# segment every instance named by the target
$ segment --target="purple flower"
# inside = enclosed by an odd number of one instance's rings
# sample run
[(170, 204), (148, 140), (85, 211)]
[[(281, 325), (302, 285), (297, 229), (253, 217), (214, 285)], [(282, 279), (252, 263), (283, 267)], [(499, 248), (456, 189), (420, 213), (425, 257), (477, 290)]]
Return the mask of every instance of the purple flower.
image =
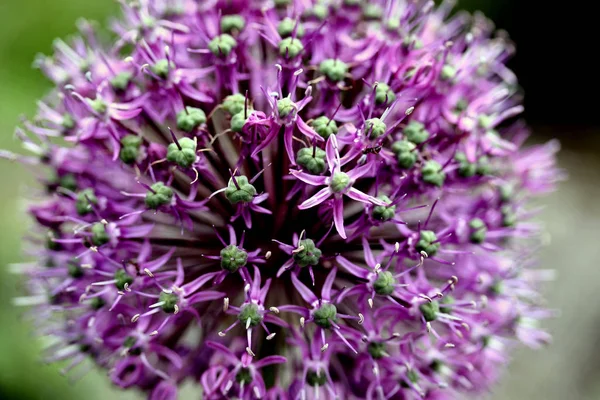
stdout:
[(23, 163), (38, 177), (41, 186), (28, 210), (36, 225), (27, 237), (26, 253), (34, 261), (12, 266), (26, 278), (27, 290), (14, 303), (29, 306), (41, 334), (54, 336), (57, 344), (46, 350), (47, 361), (65, 361), (64, 374), (91, 362), (107, 370), (115, 386), (142, 389), (152, 400), (175, 400), (180, 385), (196, 384), (206, 399), (449, 399), (487, 392), (498, 379), (517, 341), (536, 348), (551, 340), (539, 323), (555, 314), (544, 307), (536, 288), (553, 274), (537, 268), (535, 254), (542, 238), (531, 200), (554, 189), (563, 175), (554, 162), (558, 143), (526, 147), (527, 129), (517, 118), (521, 112), (515, 76), (504, 66), (513, 49), (504, 36), (492, 38), (492, 25), (480, 15), (450, 17), (451, 2), (346, 0), (192, 1), (145, 0), (134, 6), (123, 3), (123, 17), (111, 24), (118, 38), (111, 46), (97, 39), (91, 23), (80, 23), (81, 36), (68, 43), (56, 40), (54, 57), (39, 57), (36, 64), (57, 87), (38, 104), (38, 114), (15, 130), (28, 155), (0, 151), (0, 158)]

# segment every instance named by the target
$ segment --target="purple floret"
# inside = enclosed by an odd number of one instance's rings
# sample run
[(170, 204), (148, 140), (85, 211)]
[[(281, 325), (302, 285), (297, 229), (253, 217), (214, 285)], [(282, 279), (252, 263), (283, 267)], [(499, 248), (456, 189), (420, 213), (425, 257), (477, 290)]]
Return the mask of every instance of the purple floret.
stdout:
[(26, 252), (35, 261), (15, 266), (25, 277), (28, 291), (14, 302), (30, 306), (39, 333), (55, 338), (46, 355), (48, 361), (65, 361), (64, 373), (83, 374), (93, 363), (106, 370), (115, 386), (141, 389), (152, 400), (176, 400), (180, 385), (194, 383), (205, 399), (449, 399), (485, 392), (497, 381), (516, 344), (539, 347), (551, 339), (538, 324), (551, 316), (536, 289), (552, 273), (537, 268), (535, 255), (543, 240), (531, 200), (552, 191), (563, 175), (556, 165), (557, 142), (527, 147), (528, 128), (517, 117), (523, 110), (515, 76), (505, 65), (514, 48), (505, 35), (493, 36), (493, 25), (480, 15), (451, 14), (451, 0), (435, 6), (433, 1), (289, 0), (142, 0), (123, 3), (123, 16), (110, 25), (117, 36), (111, 44), (87, 22), (80, 23), (81, 36), (69, 42), (55, 41), (55, 56), (38, 58), (36, 64), (56, 86), (39, 104), (37, 116), (16, 129), (28, 155), (0, 151), (1, 158), (24, 163), (41, 182), (28, 210), (36, 225), (27, 238)]

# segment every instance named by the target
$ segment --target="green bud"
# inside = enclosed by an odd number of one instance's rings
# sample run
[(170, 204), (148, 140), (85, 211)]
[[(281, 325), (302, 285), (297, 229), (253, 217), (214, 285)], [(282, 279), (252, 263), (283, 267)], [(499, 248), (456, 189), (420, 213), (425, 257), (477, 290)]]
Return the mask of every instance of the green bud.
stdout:
[(364, 128), (364, 133), (369, 135), (369, 139), (374, 140), (386, 133), (387, 128), (386, 124), (379, 118), (372, 118), (365, 121)]
[(381, 19), (383, 15), (383, 11), (381, 7), (376, 4), (368, 3), (364, 5), (363, 10), (363, 15), (366, 20), (377, 20)]
[(97, 98), (93, 100), (88, 100), (88, 102), (91, 107), (96, 113), (101, 114), (105, 114), (108, 108), (108, 106), (101, 98)]
[(455, 154), (455, 159), (459, 164), (458, 172), (460, 176), (465, 177), (471, 177), (475, 175), (477, 168), (476, 164), (469, 162), (465, 153), (459, 152)]
[[(49, 230), (47, 234), (46, 241), (46, 248), (53, 251), (57, 251), (62, 249), (62, 247), (61, 243), (56, 242), (55, 239), (57, 239), (61, 236), (59, 231)], [(51, 258), (49, 260), (53, 262)]]
[(244, 305), (241, 309), (239, 315), (238, 313), (238, 318), (241, 323), (245, 327), (248, 322), (246, 321), (250, 320), (250, 326), (253, 327), (258, 326), (262, 322), (263, 318), (259, 310), (258, 305), (251, 303)]
[(83, 277), (84, 273), (83, 269), (81, 267), (77, 262), (76, 260), (72, 260), (67, 263), (67, 268), (69, 276), (70, 276), (75, 279), (79, 279), (79, 278)]
[(400, 27), (400, 20), (397, 18), (393, 18), (388, 20), (385, 22), (385, 28), (389, 31), (393, 33), (398, 31)]
[(446, 174), (442, 171), (442, 167), (437, 161), (431, 160), (426, 162), (423, 166), (421, 170), (423, 181), (430, 184), (440, 187), (442, 186), (445, 180)]
[(106, 226), (102, 223), (96, 223), (91, 227), (92, 236), (91, 241), (94, 246), (101, 246), (109, 242), (110, 239), (106, 230)]
[(321, 3), (317, 3), (311, 8), (313, 9), (307, 9), (307, 14), (313, 16), (319, 20), (324, 20), (329, 14), (329, 9), (327, 5)]
[(237, 45), (237, 41), (230, 35), (225, 33), (217, 36), (210, 41), (208, 45), (209, 50), (217, 57), (224, 56), (229, 56), (232, 51)]
[(426, 322), (431, 322), (436, 320), (438, 316), (439, 311), (439, 304), (434, 301), (430, 303), (425, 303), (420, 306), (419, 307), (419, 311), (420, 310)]
[(138, 148), (140, 147), (142, 143), (142, 139), (140, 136), (134, 135), (125, 135), (120, 141), (121, 145), (125, 147), (134, 147)]
[(440, 243), (439, 243), (436, 235), (433, 231), (427, 230), (421, 230), (419, 240), (415, 247), (418, 252), (424, 251), (429, 256), (435, 255), (440, 247)]
[(511, 199), (514, 194), (514, 187), (509, 184), (505, 184), (507, 185), (503, 185), (498, 188), (500, 196), (500, 200), (503, 202), (507, 202)]
[(156, 210), (162, 206), (168, 205), (171, 203), (173, 196), (173, 192), (171, 188), (167, 186), (162, 182), (155, 182), (151, 187), (152, 190), (149, 190), (146, 194), (145, 203), (148, 208)]
[[(232, 204), (236, 204), (241, 202), (248, 203), (252, 201), (254, 197), (257, 193), (256, 189), (253, 185), (249, 183), (247, 177), (243, 176), (235, 176), (235, 183), (233, 177), (229, 180), (227, 189), (225, 191), (225, 196)], [(235, 184), (237, 181), (237, 186)]]
[(75, 122), (73, 118), (70, 114), (64, 114), (63, 117), (61, 124), (65, 131), (68, 131), (74, 128), (75, 124)]
[(72, 174), (65, 174), (59, 178), (59, 186), (65, 189), (72, 191), (76, 191), (77, 189), (77, 182), (76, 177)]
[(90, 302), (90, 307), (94, 310), (98, 310), (100, 309), (106, 304), (102, 297), (98, 296), (97, 297), (93, 297)]
[(489, 115), (487, 115), (483, 114), (485, 115), (480, 115), (478, 119), (478, 123), (481, 128), (487, 129), (491, 126), (494, 119), (494, 117)]
[(89, 188), (81, 191), (77, 194), (76, 201), (76, 208), (78, 215), (83, 216), (89, 214), (92, 210), (92, 204), (97, 204), (97, 197), (96, 197), (93, 189)]
[[(377, 220), (382, 221), (388, 221), (395, 216), (396, 209), (396, 205), (390, 206), (378, 206), (373, 207), (372, 213), (372, 217)], [(376, 198), (388, 204), (391, 204), (391, 199), (385, 195), (381, 195)]]
[(179, 148), (177, 143), (172, 143), (168, 145), (167, 152), (167, 160), (176, 164), (183, 168), (189, 168), (195, 162), (197, 157), (196, 152), (197, 145), (196, 141), (186, 137), (184, 137), (179, 139), (178, 138)]
[(246, 99), (244, 95), (237, 93), (230, 95), (226, 96), (222, 104), (223, 109), (230, 114), (234, 115), (244, 111), (245, 107), (245, 103)]
[(120, 149), (119, 156), (120, 160), (124, 163), (130, 165), (135, 163), (139, 155), (139, 149), (135, 147), (123, 147)]
[(481, 342), (483, 347), (486, 348), (489, 346), (492, 341), (492, 336), (488, 335), (485, 335), (481, 337)]
[(503, 294), (504, 290), (504, 285), (502, 281), (498, 280), (499, 281), (495, 281), (490, 287), (490, 292), (495, 295), (499, 295)]
[(237, 133), (241, 133), (245, 124), (247, 120), (247, 118), (245, 118), (245, 113), (246, 112), (242, 111), (232, 116), (230, 123), (230, 127), (231, 131)]
[(516, 225), (517, 221), (516, 215), (510, 205), (506, 205), (501, 208), (502, 219), (502, 223), (503, 227), (513, 227)]
[(485, 156), (481, 156), (483, 157), (480, 157), (477, 163), (476, 171), (478, 175), (483, 176), (490, 175), (492, 172), (492, 168), (487, 157)]
[(311, 124), (312, 127), (315, 131), (319, 135), (326, 140), (333, 134), (337, 134), (338, 130), (338, 127), (336, 122), (330, 119), (325, 116), (320, 116), (312, 121)]
[(304, 49), (304, 47), (302, 43), (299, 39), (295, 38), (288, 37), (281, 40), (279, 44), (279, 52), (280, 56), (290, 58), (294, 58), (298, 56)]
[(286, 17), (278, 24), (277, 29), (279, 35), (283, 38), (293, 35), (294, 29), (296, 29), (296, 37), (300, 38), (304, 36), (305, 31), (303, 26), (299, 21), (298, 23), (293, 19)]
[(449, 64), (445, 64), (442, 68), (440, 76), (442, 80), (446, 80), (449, 81), (454, 79), (457, 73), (457, 71), (455, 67)]
[(282, 99), (277, 101), (278, 114), (280, 118), (285, 118), (289, 115), (296, 111), (296, 107), (294, 103), (289, 97), (286, 97)]
[(444, 363), (441, 361), (437, 359), (434, 359), (430, 364), (430, 366), (429, 366), (431, 370), (439, 374), (444, 366)]
[(451, 314), (452, 312), (452, 307), (447, 306), (453, 304), (455, 301), (454, 297), (450, 295), (445, 295), (440, 301), (440, 307), (439, 309), (441, 313), (447, 314)]
[(455, 112), (460, 113), (466, 110), (468, 106), (468, 103), (466, 99), (462, 98), (460, 99), (459, 99), (454, 108), (454, 110)]
[(306, 380), (309, 385), (313, 387), (317, 387), (325, 385), (327, 381), (327, 377), (325, 372), (323, 370), (319, 370), (318, 372), (312, 369), (308, 369), (306, 377)]
[(313, 266), (317, 265), (319, 261), (322, 254), (321, 250), (316, 247), (314, 241), (310, 239), (305, 239), (298, 242), (298, 248), (304, 248), (297, 252), (293, 253), (293, 259), (300, 267)]
[(174, 63), (170, 62), (166, 59), (161, 59), (151, 66), (151, 71), (160, 78), (163, 79), (167, 79), (169, 75), (170, 69), (175, 67)]
[(231, 34), (231, 33), (236, 31), (238, 32), (242, 30), (245, 26), (245, 20), (243, 16), (239, 15), (226, 15), (221, 18), (220, 26), (222, 32)]
[(171, 293), (161, 292), (159, 298), (159, 302), (163, 304), (159, 307), (166, 313), (173, 314), (176, 310), (176, 305), (178, 304), (179, 298), (175, 293)]
[(386, 347), (385, 343), (377, 342), (370, 342), (367, 346), (367, 350), (373, 359), (380, 359), (387, 356)]
[(292, 2), (292, 0), (274, 0), (274, 4), (276, 8), (284, 8), (291, 4)]
[(137, 342), (135, 338), (131, 336), (128, 336), (123, 342), (123, 347), (128, 348), (132, 348), (136, 343)]
[(127, 135), (121, 139), (121, 147), (119, 155), (120, 159), (126, 164), (131, 164), (135, 163), (139, 155), (139, 150), (141, 146), (142, 142), (142, 138), (136, 135)]
[(303, 148), (298, 151), (296, 158), (296, 164), (300, 166), (304, 169), (310, 173), (314, 175), (319, 175), (326, 171), (327, 167), (326, 158), (326, 152), (318, 147), (310, 147), (308, 148)]
[(422, 123), (417, 121), (412, 121), (404, 128), (403, 133), (407, 140), (416, 144), (420, 144), (426, 141), (430, 137), (430, 133), (427, 131)]
[(115, 91), (122, 91), (126, 90), (130, 83), (132, 76), (131, 72), (123, 71), (114, 76), (110, 81), (110, 83), (112, 87)]
[(338, 82), (343, 80), (348, 72), (349, 68), (347, 64), (341, 60), (335, 59), (326, 59), (320, 63), (319, 70), (322, 74), (326, 76), (330, 81), (334, 82)]
[(329, 186), (334, 193), (339, 193), (343, 191), (349, 187), (351, 183), (350, 178), (347, 173), (341, 172), (335, 172), (331, 179)]
[(247, 261), (248, 255), (246, 251), (240, 248), (235, 245), (230, 245), (221, 250), (220, 254), (221, 260), (221, 267), (225, 270), (229, 272), (234, 273), (242, 267), (246, 265)]
[(397, 283), (392, 273), (388, 271), (384, 271), (379, 273), (377, 278), (373, 285), (376, 294), (385, 296), (390, 295), (394, 292), (394, 285)]
[(396, 155), (398, 162), (398, 166), (403, 169), (409, 169), (413, 167), (417, 161), (418, 155), (416, 151), (416, 145), (413, 143), (406, 140), (402, 140), (394, 142), (392, 146), (392, 150)]
[(205, 123), (207, 119), (204, 111), (198, 108), (187, 106), (186, 110), (182, 111), (177, 114), (177, 124), (178, 128), (186, 132), (192, 132), (201, 125)]
[(468, 223), (472, 231), (471, 232), (470, 239), (471, 243), (478, 244), (482, 244), (485, 240), (487, 231), (487, 227), (484, 221), (479, 218), (474, 218)]
[(411, 369), (407, 371), (407, 376), (409, 380), (413, 383), (417, 383), (419, 379), (419, 375), (417, 371), (413, 369)]
[(252, 375), (250, 369), (245, 367), (242, 367), (237, 373), (235, 378), (238, 383), (242, 384), (242, 383), (246, 385), (252, 382)]
[(124, 290), (126, 285), (129, 286), (134, 282), (134, 278), (132, 276), (128, 275), (126, 271), (122, 269), (118, 269), (114, 274), (115, 284), (118, 290), (122, 291)]
[(375, 92), (375, 99), (377, 104), (380, 105), (386, 104), (390, 104), (395, 101), (396, 97), (395, 93), (391, 89), (388, 84), (382, 83), (378, 83)]
[(336, 321), (337, 309), (333, 304), (329, 303), (325, 303), (319, 308), (313, 312), (313, 318), (315, 323), (320, 327), (324, 329), (328, 329), (332, 327), (332, 323)]

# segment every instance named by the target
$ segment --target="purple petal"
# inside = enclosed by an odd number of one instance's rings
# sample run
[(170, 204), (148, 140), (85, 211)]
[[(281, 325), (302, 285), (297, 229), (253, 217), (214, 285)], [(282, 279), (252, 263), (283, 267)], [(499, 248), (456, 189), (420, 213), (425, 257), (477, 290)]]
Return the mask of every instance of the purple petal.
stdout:
[(311, 208), (320, 204), (329, 198), (332, 193), (329, 187), (325, 187), (312, 197), (306, 200), (301, 204), (297, 207), (301, 210)]
[(335, 266), (328, 275), (326, 279), (321, 292), (322, 296), (322, 299), (327, 300), (331, 300), (331, 289), (336, 277), (337, 269)]
[(308, 174), (304, 172), (300, 171), (290, 171), (291, 174), (295, 177), (304, 182), (314, 186), (321, 186), (326, 184), (326, 181), (327, 177)]
[(291, 275), (294, 286), (298, 292), (307, 303), (312, 304), (318, 301), (318, 299), (314, 293), (309, 289), (299, 280), (295, 274)]
[(360, 278), (366, 279), (369, 273), (367, 269), (360, 267), (352, 263), (348, 260), (342, 256), (338, 256), (336, 259), (337, 263), (346, 270), (353, 275)]
[(343, 201), (341, 198), (335, 200), (333, 204), (333, 213), (334, 223), (337, 231), (340, 236), (345, 239), (347, 238), (345, 231), (344, 225), (343, 210)]

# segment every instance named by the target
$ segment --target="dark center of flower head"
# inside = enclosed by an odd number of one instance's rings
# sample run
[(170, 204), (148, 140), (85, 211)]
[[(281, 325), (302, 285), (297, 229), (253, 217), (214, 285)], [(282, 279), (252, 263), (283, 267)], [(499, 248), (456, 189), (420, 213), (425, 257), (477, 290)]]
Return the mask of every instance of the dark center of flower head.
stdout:
[[(206, 392), (226, 398), (267, 398), (276, 384), (275, 393), (293, 393), (297, 397), (363, 398), (366, 389), (350, 383), (360, 367), (375, 392), (404, 398), (450, 386), (452, 394), (464, 391), (465, 383), (480, 388), (469, 373), (456, 380), (457, 367), (483, 357), (492, 370), (498, 364), (481, 349), (490, 345), (489, 326), (513, 327), (493, 333), (503, 340), (515, 339), (517, 329), (526, 328), (536, 340), (542, 336), (535, 317), (527, 314), (532, 296), (515, 296), (513, 290), (526, 282), (518, 275), (507, 285), (499, 264), (524, 257), (524, 246), (515, 251), (509, 240), (518, 233), (520, 241), (537, 234), (518, 228), (527, 214), (526, 200), (553, 187), (558, 175), (550, 147), (520, 150), (521, 128), (505, 120), (516, 101), (492, 97), (491, 89), (507, 84), (503, 57), (480, 60), (493, 47), (498, 54), (508, 53), (505, 42), (489, 39), (487, 29), (473, 30), (467, 18), (452, 22), (453, 42), (447, 41), (446, 10), (415, 1), (395, 0), (387, 4), (358, 0), (306, 2), (300, 9), (293, 0), (260, 1), (216, 2), (215, 10), (205, 10), (200, 2), (154, 7), (125, 5), (125, 18), (116, 25), (122, 38), (112, 48), (78, 39), (73, 47), (59, 41), (56, 56), (38, 62), (57, 87), (32, 121), (17, 131), (33, 158), (0, 151), (0, 157), (50, 168), (43, 201), (30, 208), (39, 230), (39, 268), (26, 271), (38, 316), (64, 308), (70, 321), (57, 336), (100, 364), (114, 366), (113, 380), (122, 387), (139, 386), (153, 398), (173, 398), (180, 377), (191, 377)], [(518, 319), (470, 307), (468, 317), (461, 307), (483, 293), (472, 284), (483, 269), (490, 276), (483, 287), (490, 311), (509, 306), (523, 311)], [(432, 351), (432, 329), (442, 343), (457, 343), (453, 352)], [(476, 335), (459, 338), (455, 333), (466, 317)], [(380, 380), (372, 374), (375, 361)]]

